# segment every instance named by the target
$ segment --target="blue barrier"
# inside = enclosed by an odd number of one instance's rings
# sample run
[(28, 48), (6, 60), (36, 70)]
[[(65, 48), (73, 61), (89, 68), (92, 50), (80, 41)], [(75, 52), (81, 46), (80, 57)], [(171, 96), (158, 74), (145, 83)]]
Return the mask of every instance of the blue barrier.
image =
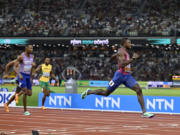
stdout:
[[(46, 107), (57, 108), (62, 108), (81, 109), (101, 110), (108, 111), (133, 111), (137, 112), (141, 111), (141, 109), (137, 99), (137, 96), (128, 96), (116, 95), (112, 95), (108, 97), (99, 96), (95, 95), (89, 95), (86, 99), (82, 100), (80, 94), (59, 94), (51, 93), (49, 97), (46, 100), (45, 105)], [(147, 111), (152, 112), (171, 113), (180, 113), (180, 109), (179, 105), (180, 101), (180, 97), (174, 97), (156, 96), (144, 96)], [(41, 106), (42, 99), (43, 95), (43, 93), (39, 93), (39, 106)]]
[(3, 84), (3, 79), (0, 78), (0, 85)]
[(109, 81), (96, 81), (90, 80), (89, 82), (89, 86), (94, 87), (107, 87), (109, 83)]
[[(15, 95), (14, 94), (14, 92), (0, 92), (0, 106), (4, 106), (4, 103), (6, 103), (10, 100), (11, 96)], [(16, 104), (14, 100), (13, 102), (11, 102), (10, 106), (16, 106)]]

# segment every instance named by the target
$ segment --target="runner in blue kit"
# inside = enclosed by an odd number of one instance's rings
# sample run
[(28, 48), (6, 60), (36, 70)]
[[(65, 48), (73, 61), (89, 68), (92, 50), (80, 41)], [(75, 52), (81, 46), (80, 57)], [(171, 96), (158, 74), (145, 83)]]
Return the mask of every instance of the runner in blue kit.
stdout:
[(33, 46), (31, 45), (27, 45), (25, 48), (25, 52), (24, 52), (18, 57), (14, 66), (14, 69), (16, 73), (18, 76), (18, 80), (20, 84), (20, 86), (22, 89), (24, 93), (23, 98), (24, 111), (24, 115), (30, 115), (30, 112), (27, 111), (26, 103), (26, 99), (27, 95), (30, 96), (32, 95), (32, 86), (31, 82), (32, 68), (34, 64), (33, 62), (34, 58), (34, 56), (32, 54), (33, 50)]
[(127, 38), (123, 38), (122, 41), (122, 47), (118, 49), (118, 51), (116, 54), (112, 55), (111, 60), (115, 60), (118, 62), (119, 70), (116, 71), (113, 78), (109, 83), (109, 85), (106, 90), (101, 89), (93, 90), (88, 89), (82, 93), (81, 98), (83, 99), (87, 96), (91, 94), (106, 96), (109, 96), (115, 89), (119, 87), (119, 85), (123, 84), (127, 87), (135, 91), (137, 95), (139, 103), (141, 107), (143, 115), (141, 116), (151, 118), (155, 115), (154, 114), (146, 112), (144, 100), (142, 90), (138, 84), (138, 83), (133, 77), (130, 73), (131, 73), (131, 65), (129, 65), (139, 57), (140, 56), (136, 53), (134, 53), (132, 58), (130, 58), (128, 51), (131, 47), (131, 41)]

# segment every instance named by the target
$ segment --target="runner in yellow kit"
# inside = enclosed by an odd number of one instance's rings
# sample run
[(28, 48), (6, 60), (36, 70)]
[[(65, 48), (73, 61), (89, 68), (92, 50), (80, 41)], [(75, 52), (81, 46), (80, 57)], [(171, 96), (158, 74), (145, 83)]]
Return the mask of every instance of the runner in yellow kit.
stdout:
[(45, 99), (46, 101), (46, 96), (49, 96), (50, 94), (49, 81), (51, 76), (57, 83), (58, 81), (55, 77), (54, 73), (52, 71), (52, 65), (50, 63), (50, 58), (46, 58), (45, 61), (45, 63), (38, 66), (36, 70), (34, 71), (33, 75), (37, 72), (41, 70), (42, 72), (42, 74), (40, 78), (40, 85), (43, 89), (44, 97), (43, 95), (42, 103), (42, 107), (41, 107), (44, 111), (46, 108), (44, 107)]

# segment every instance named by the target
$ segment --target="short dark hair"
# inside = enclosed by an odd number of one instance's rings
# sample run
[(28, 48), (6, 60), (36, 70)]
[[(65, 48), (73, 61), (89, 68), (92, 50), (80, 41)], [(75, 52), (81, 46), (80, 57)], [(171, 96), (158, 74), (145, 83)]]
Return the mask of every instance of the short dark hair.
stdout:
[(130, 40), (127, 38), (122, 38), (121, 43), (121, 45), (124, 45), (127, 40)]
[(45, 57), (45, 59), (52, 59), (49, 57)]
[(27, 45), (25, 46), (27, 47), (31, 46), (33, 45), (29, 44)]

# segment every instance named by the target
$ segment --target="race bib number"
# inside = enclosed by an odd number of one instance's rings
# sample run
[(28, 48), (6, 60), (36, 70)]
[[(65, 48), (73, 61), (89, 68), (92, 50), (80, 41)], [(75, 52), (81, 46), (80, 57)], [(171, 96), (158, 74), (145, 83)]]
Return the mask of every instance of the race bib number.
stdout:
[(115, 83), (111, 80), (109, 83), (110, 86), (112, 87)]
[(32, 67), (32, 65), (25, 65), (24, 68), (24, 72), (30, 72)]
[(43, 73), (44, 78), (45, 77), (49, 77), (50, 75), (50, 73), (44, 72)]

